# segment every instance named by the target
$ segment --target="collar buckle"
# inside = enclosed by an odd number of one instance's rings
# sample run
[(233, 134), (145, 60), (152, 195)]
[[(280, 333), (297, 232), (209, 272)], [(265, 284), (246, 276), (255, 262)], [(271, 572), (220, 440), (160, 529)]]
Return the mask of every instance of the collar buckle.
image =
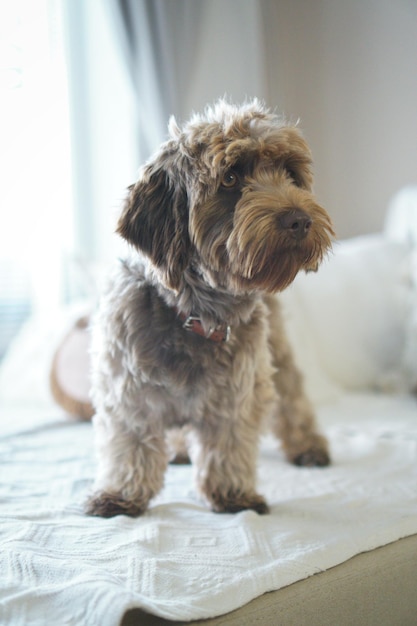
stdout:
[(187, 317), (184, 315), (180, 314), (180, 317), (183, 321), (183, 327), (186, 331), (192, 332), (218, 343), (224, 343), (229, 341), (231, 333), (231, 328), (229, 325), (223, 324), (210, 328), (207, 334), (204, 330), (200, 318), (192, 315)]

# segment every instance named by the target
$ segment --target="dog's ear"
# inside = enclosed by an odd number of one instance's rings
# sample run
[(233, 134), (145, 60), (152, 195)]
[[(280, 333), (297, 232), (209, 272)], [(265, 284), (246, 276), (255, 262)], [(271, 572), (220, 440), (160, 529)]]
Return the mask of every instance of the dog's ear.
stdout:
[(174, 290), (178, 290), (182, 274), (188, 264), (190, 244), (188, 232), (188, 205), (186, 189), (165, 168), (152, 165), (147, 166), (138, 182), (129, 187), (129, 193), (117, 226), (117, 232), (125, 239), (150, 258), (153, 264), (162, 271), (164, 279), (168, 287)]

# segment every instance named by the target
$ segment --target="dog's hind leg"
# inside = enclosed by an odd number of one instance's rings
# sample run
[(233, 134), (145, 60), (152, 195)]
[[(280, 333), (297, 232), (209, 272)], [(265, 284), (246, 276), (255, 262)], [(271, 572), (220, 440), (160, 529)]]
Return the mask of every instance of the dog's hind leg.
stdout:
[(279, 304), (276, 298), (268, 296), (265, 300), (270, 312), (270, 324), (271, 332), (269, 340), (272, 356), (272, 362), (277, 371), (274, 375), (274, 382), (279, 395), (279, 409), (272, 415), (272, 429), (277, 437), (281, 439), (286, 456), (292, 463), (302, 466), (325, 466), (329, 464), (330, 460), (327, 441), (317, 430), (314, 410), (304, 391), (302, 377), (294, 362), (293, 354), (284, 330)]
[(111, 420), (106, 416), (95, 416), (95, 425), (99, 456), (98, 461), (98, 474), (94, 492), (87, 502), (86, 507), (87, 514), (104, 517), (111, 517), (121, 514), (135, 517), (142, 514), (146, 509), (151, 498), (157, 494), (162, 488), (168, 460), (164, 435), (161, 425), (155, 420), (148, 422), (142, 420), (140, 429), (135, 430), (119, 427), (115, 428)]

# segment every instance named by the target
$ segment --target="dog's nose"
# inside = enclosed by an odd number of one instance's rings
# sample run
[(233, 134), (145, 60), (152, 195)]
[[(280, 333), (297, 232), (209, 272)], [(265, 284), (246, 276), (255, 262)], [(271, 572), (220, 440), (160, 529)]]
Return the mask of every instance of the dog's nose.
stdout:
[(296, 209), (294, 210), (289, 210), (278, 218), (281, 228), (287, 231), (289, 235), (298, 240), (300, 240), (306, 237), (312, 225), (312, 220), (305, 212), (300, 209)]

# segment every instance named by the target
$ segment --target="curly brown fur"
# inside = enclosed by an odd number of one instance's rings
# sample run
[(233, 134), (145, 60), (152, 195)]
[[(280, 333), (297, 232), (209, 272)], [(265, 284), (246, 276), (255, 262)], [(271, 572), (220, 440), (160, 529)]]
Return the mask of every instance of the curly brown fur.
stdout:
[[(99, 465), (95, 491), (86, 509), (92, 515), (140, 514), (161, 488), (168, 460), (177, 456), (166, 444), (166, 430), (186, 426), (186, 445), (195, 469), (197, 487), (215, 512), (248, 509), (267, 513), (267, 504), (256, 491), (257, 444), (264, 421), (271, 417), (274, 432), (282, 439), (287, 458), (297, 464), (324, 465), (329, 462), (326, 440), (316, 432), (313, 409), (307, 400), (283, 330), (277, 299), (271, 295), (289, 285), (300, 270), (315, 271), (330, 247), (333, 233), (330, 218), (312, 194), (311, 154), (298, 129), (288, 125), (255, 102), (240, 108), (221, 102), (201, 116), (197, 115), (180, 129), (173, 120), (170, 125), (171, 137), (144, 168), (137, 183), (131, 187), (118, 224), (118, 233), (133, 245), (133, 255), (119, 266), (103, 299), (94, 329), (93, 394)], [(183, 317), (191, 314), (199, 319), (206, 337), (184, 329)], [(231, 327), (230, 341), (212, 341), (208, 334), (219, 325)], [(177, 458), (188, 458), (183, 441)]]

